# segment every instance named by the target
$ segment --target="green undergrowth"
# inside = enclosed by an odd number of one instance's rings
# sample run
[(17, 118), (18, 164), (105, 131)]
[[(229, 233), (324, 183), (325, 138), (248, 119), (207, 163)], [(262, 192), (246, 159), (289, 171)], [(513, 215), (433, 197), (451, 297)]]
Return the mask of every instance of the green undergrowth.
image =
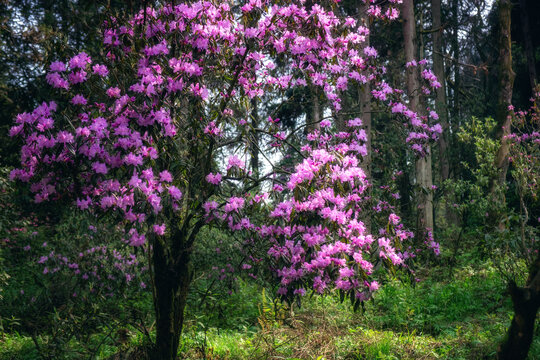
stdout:
[[(364, 311), (353, 313), (348, 305), (331, 296), (306, 298), (301, 308), (288, 309), (284, 307), (276, 308), (263, 290), (243, 283), (236, 293), (227, 298), (212, 299), (216, 314), (208, 315), (203, 312), (212, 309), (191, 305), (179, 350), (180, 358), (191, 359), (396, 359), (494, 359), (497, 347), (509, 326), (512, 314), (511, 303), (505, 292), (505, 282), (490, 264), (472, 266), (465, 266), (451, 272), (436, 274), (437, 269), (431, 269), (434, 275), (413, 285), (394, 281), (384, 284), (373, 299), (365, 304)], [(143, 359), (144, 336), (135, 329), (129, 329), (127, 339), (121, 344), (111, 339), (105, 341), (96, 357), (102, 359)], [(0, 338), (0, 359), (40, 359), (31, 338), (16, 334), (3, 334)], [(540, 358), (540, 337), (536, 336), (529, 356), (531, 360)], [(93, 341), (101, 341), (98, 335)]]
[[(293, 316), (289, 311), (276, 312), (268, 309), (269, 303), (260, 292), (258, 297), (259, 313), (256, 332), (251, 326), (240, 329), (220, 329), (212, 326), (202, 329), (193, 326), (186, 331), (181, 352), (183, 358), (190, 359), (206, 358), (211, 359), (489, 359), (495, 357), (497, 347), (509, 326), (512, 314), (510, 299), (505, 294), (506, 284), (490, 263), (462, 267), (450, 273), (448, 269), (441, 270), (440, 275), (435, 268), (431, 277), (414, 285), (393, 281), (384, 285), (372, 300), (366, 303), (363, 311), (353, 313), (347, 304), (341, 304), (335, 296), (315, 297), (306, 300), (300, 309), (295, 308)], [(540, 359), (540, 339), (536, 336), (528, 359)]]

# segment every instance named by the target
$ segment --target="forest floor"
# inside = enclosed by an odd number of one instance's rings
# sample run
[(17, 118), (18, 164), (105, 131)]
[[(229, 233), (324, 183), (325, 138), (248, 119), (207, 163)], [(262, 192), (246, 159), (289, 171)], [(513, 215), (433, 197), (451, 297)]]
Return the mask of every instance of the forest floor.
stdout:
[[(365, 306), (355, 313), (348, 305), (331, 296), (306, 298), (301, 308), (294, 308), (293, 312), (280, 305), (275, 306), (263, 289), (244, 284), (228, 298), (212, 305), (213, 313), (201, 309), (189, 310), (179, 351), (180, 358), (189, 359), (436, 359), (490, 359), (495, 357), (496, 350), (510, 323), (512, 312), (510, 299), (505, 293), (505, 283), (493, 266), (487, 263), (456, 267), (452, 270), (435, 267), (428, 272), (430, 276), (414, 285), (395, 281), (385, 284)], [(145, 338), (141, 332), (132, 328), (127, 331), (126, 339), (120, 343), (96, 334), (95, 342), (104, 341), (96, 357), (100, 359), (140, 359)], [(39, 359), (33, 340), (27, 336), (14, 333), (0, 333), (0, 359)], [(540, 339), (537, 320), (536, 334), (528, 359), (540, 359)], [(67, 358), (78, 358), (74, 355)]]

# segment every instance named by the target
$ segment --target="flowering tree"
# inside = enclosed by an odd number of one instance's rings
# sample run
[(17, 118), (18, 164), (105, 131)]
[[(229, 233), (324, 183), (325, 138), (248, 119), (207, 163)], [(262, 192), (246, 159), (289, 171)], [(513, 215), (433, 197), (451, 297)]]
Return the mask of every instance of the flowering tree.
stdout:
[(508, 257), (524, 261), (529, 268), (529, 273), (524, 284), (518, 286), (515, 279), (522, 276), (515, 274), (509, 282), (509, 292), (513, 303), (514, 315), (506, 337), (499, 347), (498, 352), (498, 359), (526, 359), (534, 336), (535, 319), (540, 305), (540, 254), (538, 246), (538, 223), (540, 219), (538, 212), (538, 204), (540, 192), (538, 181), (540, 174), (540, 164), (538, 160), (540, 155), (540, 110), (539, 106), (540, 94), (540, 87), (534, 90), (534, 96), (531, 100), (532, 104), (528, 111), (515, 111), (511, 105), (508, 110), (512, 128), (503, 140), (508, 143), (509, 151), (508, 159), (511, 165), (511, 173), (515, 183), (515, 188), (519, 201), (519, 233), (520, 241), (506, 246), (511, 252)]
[[(428, 126), (428, 117), (421, 117), (400, 101), (401, 93), (383, 81), (384, 67), (377, 65), (377, 51), (363, 43), (369, 30), (350, 18), (341, 19), (321, 6), (251, 0), (240, 6), (233, 2), (200, 2), (145, 9), (125, 24), (112, 18), (104, 32), (105, 60), (99, 64), (86, 53), (77, 54), (66, 63), (59, 61), (52, 63), (46, 79), (55, 90), (55, 100), (39, 105), (32, 113), (19, 114), (10, 135), (22, 138), (21, 167), (12, 171), (11, 177), (30, 184), (36, 202), (69, 198), (82, 210), (106, 212), (126, 227), (125, 243), (148, 252), (156, 319), (156, 359), (173, 359), (177, 351), (191, 276), (190, 257), (200, 228), (214, 221), (246, 236), (246, 244), (263, 239), (281, 284), (279, 294), (289, 299), (311, 290), (321, 293), (336, 288), (358, 304), (379, 287), (372, 270), (378, 261), (391, 267), (402, 265), (410, 254), (402, 248), (402, 241), (413, 235), (403, 228), (397, 215), (390, 214), (387, 228), (379, 230), (379, 237), (368, 234), (360, 218), (367, 184), (360, 162), (367, 153), (361, 119), (350, 119), (347, 132), (333, 132), (333, 119), (321, 117), (320, 127), (307, 136), (310, 143), (298, 149), (288, 141), (298, 129), (285, 133), (272, 115), (255, 129), (249, 121), (254, 99), (271, 98), (277, 101), (284, 90), (295, 87), (319, 88), (335, 113), (340, 110), (340, 93), (353, 83), (370, 84), (373, 98), (404, 119), (412, 134), (408, 139), (414, 152), (424, 153), (423, 143), (440, 133), (440, 126)], [(274, 165), (274, 160), (289, 146), (303, 158), (292, 174)], [(255, 145), (266, 159), (265, 174), (252, 174), (244, 159)], [(390, 0), (387, 9), (372, 4), (367, 11), (370, 17), (392, 20), (398, 16), (395, 6), (401, 0)], [(436, 79), (426, 70), (424, 91), (437, 86)], [(254, 211), (268, 212), (263, 222), (251, 216)], [(276, 61), (288, 66), (277, 70)], [(254, 133), (262, 141), (253, 143)]]

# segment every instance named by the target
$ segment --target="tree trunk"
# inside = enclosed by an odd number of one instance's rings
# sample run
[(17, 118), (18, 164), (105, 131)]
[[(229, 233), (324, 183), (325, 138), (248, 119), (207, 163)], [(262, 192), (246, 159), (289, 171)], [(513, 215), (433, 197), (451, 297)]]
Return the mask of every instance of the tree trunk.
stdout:
[[(499, 85), (498, 98), (495, 119), (497, 123), (496, 134), (497, 139), (500, 139), (501, 143), (496, 155), (495, 160), (496, 174), (492, 180), (491, 189), (492, 194), (499, 192), (498, 190), (505, 182), (508, 166), (509, 145), (506, 137), (510, 134), (511, 120), (509, 116), (509, 106), (511, 105), (514, 79), (515, 75), (512, 68), (511, 37), (511, 9), (512, 5), (510, 0), (499, 0), (499, 58), (498, 81)], [(504, 196), (499, 195), (497, 201), (504, 202)]]
[[(418, 212), (417, 221), (417, 233), (422, 239), (427, 229), (433, 229), (434, 224), (433, 217), (432, 175), (430, 147), (426, 146), (427, 153), (425, 157), (416, 160), (416, 164), (417, 196), (417, 208)], [(409, 62), (416, 59), (417, 46), (416, 43), (416, 25), (414, 11), (414, 0), (404, 0), (402, 6), (404, 43), (405, 61)], [(407, 92), (409, 99), (409, 106), (412, 111), (418, 112), (420, 103), (420, 85), (418, 71), (416, 66), (407, 67), (406, 74)]]
[(448, 115), (446, 93), (446, 80), (444, 68), (443, 54), (442, 37), (443, 30), (441, 20), (441, 0), (431, 0), (432, 7), (431, 10), (432, 14), (433, 38), (433, 70), (438, 79), (441, 84), (440, 88), (436, 89), (436, 110), (439, 116), (439, 122), (443, 130), (438, 142), (439, 153), (440, 171), (441, 183), (449, 178), (449, 163), (447, 150), (448, 146)]
[(460, 97), (459, 90), (461, 86), (461, 81), (459, 60), (460, 56), (459, 39), (459, 10), (460, 0), (452, 0), (452, 20), (453, 30), (451, 42), (452, 58), (453, 56), (452, 65), (454, 73), (454, 83), (452, 87), (452, 108), (453, 112), (452, 127), (452, 134), (457, 134), (458, 130), (460, 127)]
[(527, 60), (529, 80), (530, 81), (531, 91), (535, 90), (537, 80), (536, 75), (536, 61), (530, 31), (529, 18), (526, 4), (526, 0), (519, 0), (520, 12), (521, 26), (524, 38), (526, 56)]
[[(434, 73), (441, 84), (440, 88), (436, 89), (436, 103), (435, 101), (436, 110), (439, 116), (439, 122), (442, 128), (442, 132), (438, 140), (439, 160), (439, 169), (440, 183), (442, 184), (450, 177), (449, 145), (448, 147), (450, 137), (449, 130), (449, 124), (448, 107), (446, 89), (446, 78), (443, 53), (443, 30), (441, 18), (441, 0), (431, 0), (431, 5), (433, 33), (433, 67)], [(443, 219), (449, 224), (457, 225), (459, 221), (456, 213), (450, 205), (449, 198), (443, 209), (441, 209)], [(450, 196), (447, 192), (446, 197)]]
[(252, 176), (258, 180), (260, 172), (259, 151), (259, 136), (256, 130), (259, 126), (258, 105), (258, 101), (256, 97), (251, 100), (251, 125), (253, 129), (251, 136), (249, 148), (250, 150), (250, 161)]
[[(367, 136), (366, 146), (367, 150), (367, 156), (363, 160), (362, 167), (366, 175), (366, 179), (371, 183), (371, 148), (372, 136), (371, 132), (372, 126), (371, 103), (371, 90), (370, 83), (368, 82), (359, 88), (359, 104), (361, 113), (361, 117)], [(369, 29), (370, 27), (369, 20), (369, 16), (367, 15), (368, 5), (361, 2), (361, 5), (358, 7), (359, 17), (362, 22), (362, 25)], [(365, 46), (370, 46), (370, 37), (369, 33), (366, 37)]]
[(417, 224), (418, 234), (425, 235), (426, 231), (434, 229), (433, 207), (432, 174), (432, 158), (430, 154), (428, 154), (422, 158), (416, 160), (416, 175), (419, 188), (417, 195), (417, 203), (418, 211)]
[(306, 117), (306, 123), (305, 133), (308, 134), (316, 130), (320, 130), (321, 112), (319, 94), (317, 86), (310, 86), (309, 89), (311, 99), (311, 103), (310, 112)]
[(533, 264), (530, 271), (526, 286), (521, 288), (516, 285), (513, 281), (509, 284), (509, 289), (513, 303), (514, 315), (510, 327), (503, 343), (499, 346), (497, 356), (498, 360), (519, 360), (526, 359), (533, 339), (536, 316), (538, 310), (540, 306), (540, 255)]
[(179, 343), (183, 325), (184, 315), (188, 291), (191, 281), (191, 272), (189, 268), (190, 250), (186, 250), (178, 256), (176, 261), (172, 262), (169, 253), (170, 247), (164, 248), (163, 244), (159, 240), (155, 240), (153, 246), (154, 293), (155, 297), (154, 301), (156, 320), (156, 342), (154, 350), (150, 355), (151, 358), (157, 360), (171, 360), (176, 359)]

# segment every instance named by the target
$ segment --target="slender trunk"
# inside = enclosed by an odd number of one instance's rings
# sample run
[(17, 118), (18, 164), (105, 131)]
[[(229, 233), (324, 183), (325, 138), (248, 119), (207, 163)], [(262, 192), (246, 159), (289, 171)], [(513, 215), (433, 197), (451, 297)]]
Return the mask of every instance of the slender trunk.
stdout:
[[(414, 11), (414, 0), (404, 0), (402, 5), (403, 27), (405, 61), (408, 62), (416, 60), (417, 54), (417, 48), (416, 27)], [(418, 69), (415, 65), (407, 68), (406, 72), (407, 94), (409, 98), (409, 106), (411, 110), (417, 112), (419, 107), (420, 98), (419, 94), (420, 88)]]
[(311, 113), (306, 118), (307, 125), (305, 129), (306, 133), (310, 133), (316, 130), (320, 129), (321, 113), (319, 95), (317, 86), (311, 86), (309, 90), (311, 95)]
[(456, 134), (461, 124), (459, 123), (460, 115), (460, 97), (459, 90), (461, 85), (461, 81), (459, 60), (460, 56), (459, 39), (459, 4), (460, 0), (452, 0), (452, 24), (454, 28), (451, 41), (452, 57), (453, 57), (452, 66), (454, 74), (454, 83), (452, 87), (453, 102), (453, 133)]
[(259, 125), (258, 108), (258, 100), (255, 98), (251, 100), (252, 111), (251, 112), (251, 125), (254, 130), (251, 135), (250, 144), (250, 162), (252, 174), (253, 177), (259, 179), (259, 137), (258, 132), (254, 129), (257, 129)]
[[(372, 136), (372, 126), (371, 103), (371, 91), (370, 82), (368, 82), (359, 88), (359, 103), (363, 125), (365, 129), (367, 137), (366, 143), (367, 155), (363, 158), (362, 167), (366, 176), (366, 180), (372, 185), (371, 163), (372, 164), (371, 150)], [(366, 28), (370, 29), (369, 18), (367, 15), (368, 5), (362, 3), (359, 9), (360, 18)], [(366, 216), (363, 220), (366, 228), (371, 233), (372, 224), (370, 216)], [(370, 46), (370, 36), (369, 33), (366, 37), (366, 46)], [(372, 188), (371, 185), (368, 189), (368, 195), (372, 197)]]
[(440, 88), (436, 89), (436, 110), (439, 116), (439, 122), (443, 130), (438, 142), (439, 153), (440, 171), (441, 183), (449, 178), (449, 163), (447, 150), (448, 146), (448, 114), (446, 94), (446, 80), (444, 68), (443, 54), (442, 37), (443, 30), (441, 20), (441, 0), (431, 0), (432, 8), (431, 7), (432, 16), (432, 25), (434, 29), (433, 36), (433, 70), (438, 79), (441, 84)]
[(540, 257), (539, 255), (531, 267), (528, 280), (525, 287), (519, 287), (512, 281), (509, 285), (509, 289), (513, 304), (514, 314), (511, 324), (503, 343), (499, 346), (497, 356), (498, 360), (522, 360), (526, 359), (533, 339), (536, 315), (540, 306)]
[(154, 281), (155, 300), (154, 300), (156, 320), (156, 342), (155, 347), (150, 357), (156, 360), (172, 360), (176, 359), (184, 318), (184, 311), (186, 304), (188, 291), (191, 281), (191, 272), (189, 268), (190, 250), (186, 250), (177, 257), (176, 261), (171, 261), (170, 251), (170, 247), (164, 247), (162, 242), (158, 241), (154, 241), (153, 248), (153, 259)]
[[(417, 196), (417, 207), (418, 211), (417, 220), (417, 232), (422, 239), (427, 227), (432, 230), (434, 225), (433, 216), (433, 207), (432, 182), (431, 159), (430, 148), (427, 146), (427, 156), (416, 160), (416, 164)], [(416, 43), (416, 26), (414, 12), (414, 0), (404, 0), (402, 6), (405, 61), (409, 62), (416, 59), (417, 46)], [(406, 74), (407, 92), (409, 99), (409, 106), (413, 112), (418, 112), (420, 105), (420, 85), (418, 71), (416, 66), (407, 67)]]
[[(433, 70), (441, 85), (436, 91), (436, 100), (435, 104), (436, 110), (439, 116), (439, 123), (443, 129), (438, 140), (439, 160), (439, 169), (440, 183), (443, 184), (450, 177), (449, 145), (449, 126), (448, 107), (446, 89), (446, 78), (443, 53), (443, 30), (441, 18), (441, 0), (431, 0), (432, 24), (434, 30), (433, 35)], [(458, 224), (459, 220), (456, 213), (452, 208), (448, 198), (445, 207), (441, 210), (444, 220), (449, 224)], [(447, 199), (449, 194), (445, 193)]]
[[(367, 137), (366, 145), (367, 151), (367, 156), (364, 157), (362, 167), (366, 175), (367, 180), (371, 183), (371, 148), (372, 136), (371, 132), (372, 128), (371, 101), (371, 90), (370, 83), (368, 82), (359, 89), (359, 101), (361, 116)], [(368, 5), (363, 3), (362, 2), (358, 9), (360, 18), (364, 26), (369, 29), (370, 28), (369, 19), (367, 15)], [(366, 46), (370, 46), (370, 37), (368, 33), (366, 36)]]
[(528, 68), (528, 72), (531, 89), (533, 92), (536, 85), (537, 80), (536, 75), (536, 61), (530, 31), (529, 18), (526, 4), (526, 0), (519, 0), (520, 12), (521, 26), (524, 38), (526, 55)]
[[(509, 106), (511, 106), (513, 86), (515, 75), (512, 68), (511, 37), (511, 9), (512, 5), (510, 0), (499, 0), (499, 60), (498, 79), (499, 87), (498, 98), (495, 119), (497, 123), (496, 136), (501, 142), (495, 158), (496, 176), (492, 180), (491, 192), (495, 193), (497, 189), (505, 183), (508, 166), (509, 145), (506, 137), (510, 134), (511, 120), (509, 116)], [(499, 200), (504, 202), (504, 197)]]

